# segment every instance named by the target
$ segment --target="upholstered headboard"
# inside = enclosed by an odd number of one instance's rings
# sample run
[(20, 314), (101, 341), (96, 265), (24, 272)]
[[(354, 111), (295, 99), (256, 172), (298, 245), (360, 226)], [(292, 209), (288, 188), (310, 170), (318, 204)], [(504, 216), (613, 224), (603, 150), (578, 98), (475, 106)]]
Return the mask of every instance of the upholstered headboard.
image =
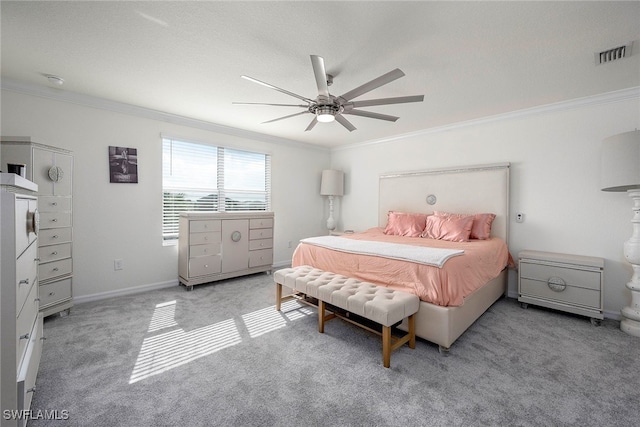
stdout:
[(384, 174), (380, 176), (379, 189), (379, 226), (386, 226), (388, 210), (431, 213), (435, 210), (457, 213), (492, 213), (497, 214), (492, 226), (492, 236), (500, 237), (508, 243), (509, 215), (509, 163), (494, 164)]

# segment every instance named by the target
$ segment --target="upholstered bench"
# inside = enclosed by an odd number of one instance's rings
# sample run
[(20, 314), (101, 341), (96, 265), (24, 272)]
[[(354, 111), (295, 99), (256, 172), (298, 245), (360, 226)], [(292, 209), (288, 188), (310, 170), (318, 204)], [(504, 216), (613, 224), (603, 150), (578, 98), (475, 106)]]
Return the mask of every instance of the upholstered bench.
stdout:
[[(419, 298), (415, 295), (391, 289), (308, 266), (280, 269), (273, 274), (276, 285), (276, 310), (280, 311), (282, 301), (302, 295), (316, 299), (318, 310), (318, 331), (323, 334), (325, 322), (336, 317), (340, 318), (382, 336), (383, 365), (390, 368), (390, 356), (392, 351), (407, 343), (411, 349), (415, 348), (415, 322), (414, 315), (419, 309)], [(408, 322), (408, 333), (401, 337), (393, 337), (390, 328), (406, 318)], [(348, 317), (350, 313), (382, 325), (382, 333)], [(290, 288), (297, 294), (282, 296), (282, 285)], [(344, 310), (346, 314), (339, 313), (334, 307)], [(334, 311), (326, 316), (326, 310)]]

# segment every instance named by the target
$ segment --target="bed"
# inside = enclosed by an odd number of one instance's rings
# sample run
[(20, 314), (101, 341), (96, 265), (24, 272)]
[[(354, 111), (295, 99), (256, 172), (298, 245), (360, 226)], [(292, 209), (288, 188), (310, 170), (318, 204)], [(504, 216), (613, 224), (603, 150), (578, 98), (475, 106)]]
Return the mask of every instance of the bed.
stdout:
[[(332, 249), (330, 245), (319, 244), (323, 240), (303, 239), (294, 252), (292, 266), (307, 265), (395, 289), (413, 293), (421, 297), (420, 307), (416, 315), (416, 336), (439, 345), (440, 352), (447, 352), (451, 346), (507, 289), (507, 267), (512, 261), (507, 248), (509, 216), (509, 163), (384, 174), (379, 178), (379, 196), (378, 227), (333, 239), (350, 239), (341, 242), (348, 246), (366, 244), (372, 241), (387, 242), (389, 247), (396, 245), (414, 245), (435, 247), (434, 251), (451, 252), (462, 249), (464, 253), (447, 256), (443, 266), (439, 267), (430, 262), (395, 256), (378, 257), (358, 250), (359, 254), (346, 253), (342, 246)], [(461, 214), (493, 213), (490, 231), (481, 240), (472, 239), (467, 242), (454, 242), (414, 236), (410, 237), (384, 234), (390, 212), (429, 214), (432, 220), (434, 211)], [(407, 330), (406, 320), (399, 329)]]

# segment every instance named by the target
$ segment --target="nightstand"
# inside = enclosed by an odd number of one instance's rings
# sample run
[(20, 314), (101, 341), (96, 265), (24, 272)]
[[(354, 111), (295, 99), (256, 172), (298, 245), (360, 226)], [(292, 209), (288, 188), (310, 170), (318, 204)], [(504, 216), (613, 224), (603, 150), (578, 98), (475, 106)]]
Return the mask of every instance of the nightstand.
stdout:
[(352, 230), (346, 230), (342, 231), (338, 230), (331, 230), (329, 233), (330, 236), (341, 236), (347, 234), (352, 234), (355, 232)]
[(536, 305), (590, 317), (592, 324), (598, 326), (603, 318), (603, 289), (604, 259), (595, 257), (526, 250), (519, 253), (518, 286), (518, 300), (525, 309), (529, 303)]

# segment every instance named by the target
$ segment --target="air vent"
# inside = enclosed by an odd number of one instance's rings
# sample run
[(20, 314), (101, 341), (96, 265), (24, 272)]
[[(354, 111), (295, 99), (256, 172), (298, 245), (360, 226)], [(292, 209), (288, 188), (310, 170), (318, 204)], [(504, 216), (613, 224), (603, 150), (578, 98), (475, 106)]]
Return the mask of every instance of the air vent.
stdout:
[(633, 42), (630, 42), (625, 45), (620, 46), (595, 53), (595, 59), (596, 65), (603, 64), (611, 62), (627, 57), (631, 56)]

